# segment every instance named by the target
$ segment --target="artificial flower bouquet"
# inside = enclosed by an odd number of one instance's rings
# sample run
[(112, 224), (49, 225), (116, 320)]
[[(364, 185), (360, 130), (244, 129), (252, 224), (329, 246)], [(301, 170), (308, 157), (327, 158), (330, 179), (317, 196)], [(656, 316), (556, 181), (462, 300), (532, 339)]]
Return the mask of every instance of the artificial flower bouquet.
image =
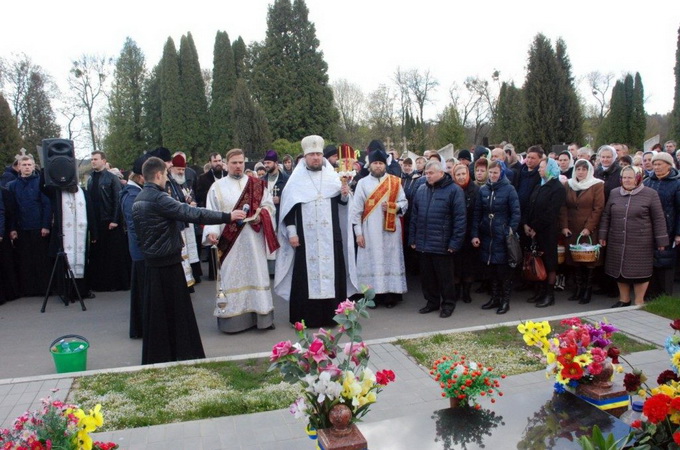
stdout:
[(567, 327), (565, 331), (550, 336), (552, 331), (548, 321), (538, 322), (527, 321), (518, 325), (518, 329), (527, 345), (540, 348), (547, 362), (546, 373), (547, 378), (554, 376), (556, 381), (555, 390), (560, 393), (567, 387), (574, 388), (580, 384), (591, 383), (595, 377), (601, 375), (608, 362), (607, 358), (612, 356), (610, 349), (612, 336), (618, 329), (612, 325), (602, 321), (594, 324), (581, 322), (580, 318), (571, 318), (560, 321), (561, 325)]
[[(296, 323), (295, 328), (299, 340), (295, 343), (284, 341), (277, 343), (272, 350), (270, 371), (277, 369), (281, 372), (285, 381), (292, 384), (299, 383), (303, 390), (302, 396), (291, 405), (290, 411), (298, 418), (303, 418), (313, 429), (322, 429), (331, 427), (328, 415), (332, 407), (338, 404), (345, 404), (352, 410), (351, 423), (357, 422), (368, 412), (370, 404), (374, 403), (383, 387), (396, 379), (392, 370), (382, 370), (375, 373), (368, 367), (369, 349), (360, 337), (361, 329), (359, 319), (368, 317), (367, 307), (373, 306), (374, 294), (372, 290), (364, 290), (364, 297), (356, 302), (348, 300), (341, 303), (336, 310), (334, 320), (339, 326), (335, 332), (321, 328), (315, 333), (310, 333), (303, 322)], [(349, 338), (344, 345), (340, 343), (342, 337)]]
[(467, 360), (465, 356), (454, 351), (452, 356), (443, 356), (434, 362), (430, 373), (439, 384), (443, 391), (441, 396), (458, 400), (461, 405), (474, 407), (480, 409), (480, 405), (476, 403), (477, 397), (488, 397), (493, 404), (495, 400), (494, 395), (502, 396), (499, 379), (505, 378), (505, 375), (494, 372), (493, 368), (485, 366), (479, 363)]
[(110, 450), (118, 448), (118, 444), (110, 443), (94, 442), (89, 434), (103, 425), (103, 417), (100, 410), (102, 405), (98, 405), (87, 413), (78, 407), (47, 398), (42, 400), (43, 405), (40, 410), (30, 411), (17, 418), (10, 429), (0, 429), (0, 450), (92, 450)]

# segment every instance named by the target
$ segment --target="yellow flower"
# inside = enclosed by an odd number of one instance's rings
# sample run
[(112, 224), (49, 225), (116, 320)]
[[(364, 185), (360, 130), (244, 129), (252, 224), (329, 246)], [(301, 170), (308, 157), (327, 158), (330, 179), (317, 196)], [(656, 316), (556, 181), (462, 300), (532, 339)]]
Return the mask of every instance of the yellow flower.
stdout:
[(360, 394), (362, 390), (361, 384), (359, 384), (354, 375), (353, 371), (346, 371), (343, 381), (343, 390), (341, 395), (346, 398), (352, 398)]
[(87, 431), (81, 429), (76, 436), (77, 442), (77, 446), (78, 450), (91, 450), (92, 448), (93, 442)]
[(679, 351), (675, 353), (672, 358), (672, 363), (676, 368), (680, 369), (680, 351)]
[(553, 364), (556, 360), (556, 354), (548, 351), (546, 354), (547, 362), (549, 364)]
[(583, 367), (588, 365), (593, 362), (592, 361), (592, 356), (589, 354), (580, 354), (582, 355), (578, 355), (574, 358), (574, 362), (578, 363), (581, 367)]

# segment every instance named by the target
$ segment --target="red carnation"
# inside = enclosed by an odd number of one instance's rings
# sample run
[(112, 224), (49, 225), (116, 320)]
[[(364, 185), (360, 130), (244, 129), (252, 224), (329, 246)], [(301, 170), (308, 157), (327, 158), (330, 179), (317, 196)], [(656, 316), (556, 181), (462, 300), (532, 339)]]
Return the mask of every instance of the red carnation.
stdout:
[(680, 378), (674, 371), (670, 370), (666, 370), (662, 372), (661, 372), (658, 377), (657, 382), (659, 385), (665, 384), (671, 381), (680, 381)]
[(675, 319), (674, 321), (670, 323), (670, 325), (674, 330), (679, 331), (680, 331), (680, 319)]
[(635, 420), (629, 425), (633, 428), (634, 428), (638, 429), (641, 428), (642, 424), (641, 420)]
[(611, 359), (613, 364), (619, 364), (619, 360), (618, 358), (620, 355), (620, 350), (616, 347), (611, 345), (607, 351), (607, 356)]
[(648, 419), (650, 423), (656, 424), (666, 419), (667, 415), (668, 415), (671, 401), (670, 397), (664, 394), (656, 394), (645, 401), (643, 408), (643, 413)]
[(676, 444), (680, 445), (680, 431), (678, 432), (673, 433), (673, 439)]
[(395, 380), (395, 375), (393, 371), (391, 370), (381, 370), (376, 373), (376, 378), (377, 384), (382, 385), (386, 385)]
[(625, 373), (623, 383), (626, 391), (631, 392), (637, 392), (641, 385), (641, 379), (639, 374), (631, 373)]

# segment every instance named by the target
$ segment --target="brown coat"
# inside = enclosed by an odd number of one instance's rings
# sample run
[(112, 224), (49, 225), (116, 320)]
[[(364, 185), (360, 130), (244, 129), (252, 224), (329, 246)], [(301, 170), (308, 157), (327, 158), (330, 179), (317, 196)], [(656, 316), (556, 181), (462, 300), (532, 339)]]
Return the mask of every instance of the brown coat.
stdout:
[(647, 187), (641, 186), (642, 190), (632, 195), (622, 195), (620, 187), (612, 190), (602, 214), (600, 225), (599, 238), (607, 241), (605, 265), (605, 272), (614, 278), (623, 277), (629, 279), (639, 279), (652, 276), (654, 248), (667, 246), (669, 242), (664, 214), (657, 192)]
[[(566, 187), (566, 202), (562, 207), (560, 213), (560, 233), (563, 228), (568, 228), (572, 234), (569, 238), (565, 238), (566, 256), (566, 263), (570, 265), (575, 265), (572, 259), (569, 250), (569, 245), (576, 244), (578, 236), (583, 229), (589, 229), (593, 245), (597, 243), (599, 223), (603, 209), (605, 205), (604, 194), (604, 183), (598, 183), (587, 189), (578, 192), (574, 190), (567, 184)], [(589, 243), (588, 237), (582, 237), (580, 243)]]

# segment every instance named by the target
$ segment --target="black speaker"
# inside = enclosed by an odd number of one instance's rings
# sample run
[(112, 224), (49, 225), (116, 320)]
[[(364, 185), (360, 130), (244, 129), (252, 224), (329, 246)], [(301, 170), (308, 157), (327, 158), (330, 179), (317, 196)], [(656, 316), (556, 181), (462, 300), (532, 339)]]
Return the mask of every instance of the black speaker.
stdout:
[(44, 167), (45, 185), (60, 188), (65, 188), (77, 185), (78, 180), (76, 162), (73, 141), (71, 140), (54, 138), (52, 139), (44, 139), (42, 142), (41, 154)]

